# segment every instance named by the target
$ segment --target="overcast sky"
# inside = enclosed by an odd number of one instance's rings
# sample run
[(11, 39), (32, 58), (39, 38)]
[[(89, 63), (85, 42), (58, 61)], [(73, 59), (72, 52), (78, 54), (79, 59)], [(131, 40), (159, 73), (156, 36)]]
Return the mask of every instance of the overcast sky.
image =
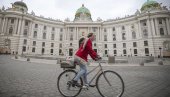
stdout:
[[(117, 17), (123, 17), (126, 15), (133, 15), (136, 11), (138, 8), (140, 11), (141, 6), (148, 0), (23, 0), (27, 5), (29, 14), (33, 10), (35, 14), (39, 16), (41, 15), (47, 18), (50, 17), (54, 19), (58, 19), (63, 20), (66, 18), (70, 18), (71, 22), (73, 20), (76, 12), (78, 8), (80, 8), (84, 3), (84, 6), (90, 10), (91, 14), (93, 20), (95, 20), (99, 17), (104, 20), (111, 19), (113, 19)], [(1, 9), (4, 4), (5, 8), (11, 7), (11, 4), (19, 0), (0, 0), (0, 8), (1, 6)], [(168, 10), (170, 5), (170, 0), (155, 0), (159, 3), (162, 3), (162, 5), (167, 6)]]

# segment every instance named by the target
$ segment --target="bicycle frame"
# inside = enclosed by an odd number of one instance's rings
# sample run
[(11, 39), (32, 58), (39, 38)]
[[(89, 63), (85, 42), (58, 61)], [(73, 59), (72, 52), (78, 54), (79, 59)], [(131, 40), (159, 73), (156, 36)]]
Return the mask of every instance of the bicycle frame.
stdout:
[(98, 68), (100, 68), (98, 71), (89, 82), (89, 86), (93, 81), (99, 74), (104, 72), (100, 62), (99, 61), (99, 65), (94, 68), (88, 72), (87, 71), (87, 76)]

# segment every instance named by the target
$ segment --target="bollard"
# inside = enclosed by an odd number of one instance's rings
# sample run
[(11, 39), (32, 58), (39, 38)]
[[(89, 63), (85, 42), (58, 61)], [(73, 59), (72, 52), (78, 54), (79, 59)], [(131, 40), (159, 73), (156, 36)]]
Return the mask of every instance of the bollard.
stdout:
[(143, 66), (144, 66), (144, 62), (143, 61), (138, 65)]
[(163, 65), (163, 61), (159, 61), (158, 64), (159, 65)]
[(27, 58), (27, 61), (30, 61), (30, 58)]
[(19, 56), (15, 55), (15, 59), (18, 59), (18, 57)]

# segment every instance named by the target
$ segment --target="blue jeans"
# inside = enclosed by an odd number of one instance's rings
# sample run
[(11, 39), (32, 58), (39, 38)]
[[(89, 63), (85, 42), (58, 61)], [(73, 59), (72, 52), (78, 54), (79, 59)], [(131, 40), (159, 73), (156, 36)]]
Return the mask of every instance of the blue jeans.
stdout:
[(85, 84), (88, 84), (87, 79), (87, 69), (86, 64), (87, 66), (86, 62), (82, 62), (82, 59), (76, 58), (75, 59), (75, 60), (78, 64), (80, 66), (80, 70), (77, 74), (75, 78), (72, 80), (78, 81), (82, 75), (83, 80)]

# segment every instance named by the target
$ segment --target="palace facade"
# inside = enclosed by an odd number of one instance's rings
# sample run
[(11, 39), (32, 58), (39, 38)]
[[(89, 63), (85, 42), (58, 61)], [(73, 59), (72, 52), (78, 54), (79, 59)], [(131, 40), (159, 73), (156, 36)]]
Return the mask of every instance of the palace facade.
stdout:
[(159, 56), (170, 57), (170, 11), (166, 7), (155, 1), (148, 0), (142, 5), (141, 9), (136, 11), (134, 15), (123, 17), (125, 18), (120, 18), (105, 20), (105, 21), (99, 18), (95, 21), (92, 20), (90, 11), (83, 5), (76, 11), (74, 20), (70, 22), (69, 18), (64, 21), (47, 18), (40, 16), (36, 16), (34, 12), (28, 13), (28, 8), (26, 4), (22, 1), (17, 1), (13, 3), (11, 8), (5, 9), (4, 7), (0, 8), (0, 53), (20, 54), (35, 55), (40, 55), (73, 56), (78, 47), (78, 41), (81, 37), (85, 37), (90, 32), (94, 33), (96, 37), (95, 41), (93, 42), (93, 46), (94, 50), (100, 54), (100, 56), (109, 56), (107, 55), (116, 56), (155, 56), (155, 57)]

